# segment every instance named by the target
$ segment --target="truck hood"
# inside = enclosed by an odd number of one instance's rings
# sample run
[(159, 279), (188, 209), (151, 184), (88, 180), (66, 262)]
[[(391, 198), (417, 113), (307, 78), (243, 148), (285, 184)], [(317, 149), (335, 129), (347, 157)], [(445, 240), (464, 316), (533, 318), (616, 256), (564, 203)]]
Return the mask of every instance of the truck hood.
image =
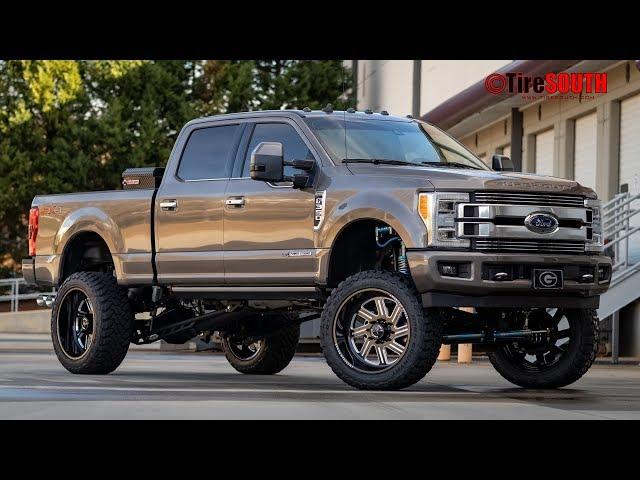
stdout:
[(440, 168), (385, 165), (362, 164), (350, 163), (347, 168), (355, 175), (369, 175), (391, 177), (408, 180), (422, 180), (432, 184), (436, 191), (457, 190), (494, 190), (574, 194), (592, 198), (596, 196), (593, 190), (582, 186), (574, 181), (548, 176), (515, 172), (501, 172), (464, 169)]

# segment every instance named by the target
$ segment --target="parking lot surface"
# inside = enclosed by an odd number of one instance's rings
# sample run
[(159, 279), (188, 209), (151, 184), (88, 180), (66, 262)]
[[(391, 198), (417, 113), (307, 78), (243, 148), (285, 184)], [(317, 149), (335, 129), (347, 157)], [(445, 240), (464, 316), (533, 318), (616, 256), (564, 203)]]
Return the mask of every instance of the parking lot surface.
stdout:
[(275, 376), (251, 376), (239, 374), (229, 366), (223, 355), (208, 353), (169, 353), (139, 350), (130, 351), (122, 366), (114, 373), (104, 376), (83, 376), (70, 374), (59, 365), (52, 351), (43, 347), (44, 339), (34, 341), (13, 339), (9, 342), (0, 340), (0, 419), (420, 419), (640, 419), (640, 367), (633, 365), (595, 365), (585, 377), (570, 387), (558, 390), (534, 391), (516, 388), (501, 378), (486, 361), (476, 361), (470, 365), (461, 365), (451, 362), (439, 362), (427, 377), (409, 389), (398, 392), (362, 392), (348, 387), (333, 375), (320, 356), (297, 356), (287, 369)]

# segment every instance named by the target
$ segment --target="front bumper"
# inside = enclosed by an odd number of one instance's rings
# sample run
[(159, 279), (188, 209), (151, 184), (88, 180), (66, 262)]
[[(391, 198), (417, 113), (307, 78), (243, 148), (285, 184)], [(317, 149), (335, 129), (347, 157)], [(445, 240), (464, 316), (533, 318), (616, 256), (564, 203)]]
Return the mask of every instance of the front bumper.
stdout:
[[(599, 296), (607, 290), (610, 280), (611, 260), (608, 256), (588, 255), (520, 254), (496, 253), (486, 253), (463, 251), (410, 250), (407, 254), (411, 274), (417, 289), (421, 293), (424, 306), (535, 307), (597, 308), (599, 304)], [(562, 269), (565, 273), (564, 288), (557, 290), (534, 289), (531, 272), (534, 268), (547, 269)], [(444, 276), (440, 270), (439, 264), (464, 265), (464, 277)], [(496, 269), (514, 272), (513, 278), (500, 281), (493, 280), (489, 272)], [(580, 282), (573, 274), (577, 272), (591, 271), (595, 273), (592, 282)], [(598, 279), (597, 274), (599, 266), (605, 266), (608, 272), (608, 279)]]

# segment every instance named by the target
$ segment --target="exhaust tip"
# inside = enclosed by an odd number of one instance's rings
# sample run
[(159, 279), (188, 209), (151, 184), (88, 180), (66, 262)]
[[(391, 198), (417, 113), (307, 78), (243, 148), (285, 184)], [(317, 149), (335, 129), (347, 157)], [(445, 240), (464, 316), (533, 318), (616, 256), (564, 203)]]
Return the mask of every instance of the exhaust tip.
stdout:
[(51, 295), (41, 295), (36, 298), (36, 304), (41, 307), (44, 307), (51, 308), (52, 305), (55, 299), (55, 296)]

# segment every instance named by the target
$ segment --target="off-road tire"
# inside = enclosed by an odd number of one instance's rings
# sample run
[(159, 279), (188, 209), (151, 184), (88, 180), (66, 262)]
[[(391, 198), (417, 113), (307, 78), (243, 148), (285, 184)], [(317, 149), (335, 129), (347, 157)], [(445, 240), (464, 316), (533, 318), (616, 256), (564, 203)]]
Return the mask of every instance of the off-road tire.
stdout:
[[(441, 343), (441, 321), (437, 311), (423, 309), (418, 293), (410, 279), (397, 272), (371, 270), (358, 273), (341, 282), (331, 293), (324, 308), (321, 318), (321, 327), (320, 340), (326, 361), (335, 374), (346, 383), (356, 388), (366, 390), (396, 390), (408, 387), (419, 381), (430, 371), (437, 359)], [(359, 291), (373, 288), (384, 291), (394, 296), (404, 307), (410, 326), (411, 336), (404, 355), (387, 370), (379, 372), (362, 372), (346, 363), (342, 358), (333, 339), (333, 326), (340, 307), (345, 300)]]
[[(126, 289), (118, 285), (116, 280), (111, 274), (95, 272), (79, 272), (73, 274), (66, 279), (56, 294), (56, 300), (53, 305), (51, 321), (51, 333), (55, 353), (61, 364), (70, 372), (76, 374), (107, 374), (115, 370), (121, 363), (126, 356), (133, 333), (134, 319), (127, 296)], [(81, 290), (90, 300), (94, 310), (93, 321), (93, 339), (84, 355), (79, 358), (71, 358), (64, 351), (58, 337), (58, 313), (61, 306), (57, 300), (64, 298), (66, 292), (73, 289)]]
[(523, 388), (534, 389), (551, 389), (563, 387), (573, 383), (582, 377), (593, 364), (598, 347), (599, 323), (596, 311), (591, 309), (577, 310), (566, 310), (567, 315), (574, 316), (575, 330), (572, 334), (573, 338), (568, 350), (562, 357), (557, 364), (545, 371), (540, 372), (528, 371), (520, 365), (513, 362), (502, 347), (488, 354), (489, 360), (498, 373), (508, 381)]
[(288, 326), (261, 339), (262, 343), (260, 350), (256, 356), (248, 360), (243, 360), (234, 355), (231, 350), (230, 343), (230, 337), (226, 336), (222, 338), (222, 344), (223, 350), (228, 361), (233, 368), (239, 372), (244, 374), (267, 375), (275, 374), (286, 368), (294, 357), (299, 340), (300, 334), (300, 326), (297, 324)]

